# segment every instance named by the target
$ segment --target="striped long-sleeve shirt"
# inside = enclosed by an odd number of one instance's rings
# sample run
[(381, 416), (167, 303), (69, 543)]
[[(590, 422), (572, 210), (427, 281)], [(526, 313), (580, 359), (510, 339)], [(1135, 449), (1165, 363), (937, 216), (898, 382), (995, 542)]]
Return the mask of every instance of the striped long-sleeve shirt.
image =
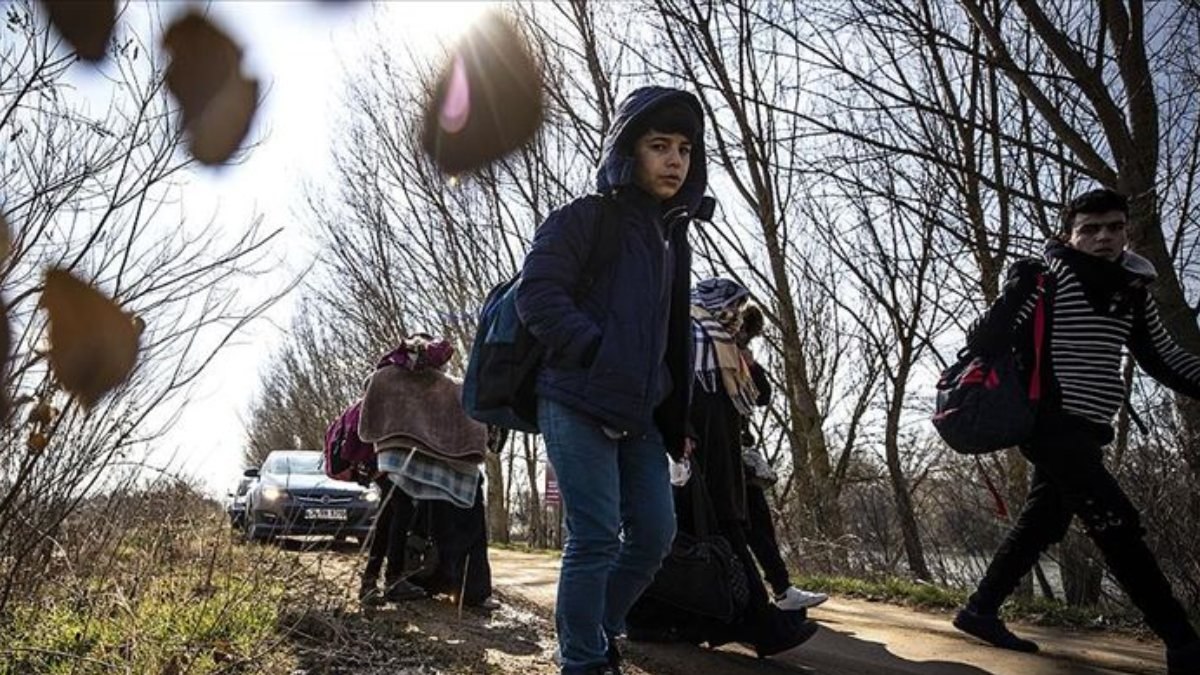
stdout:
[[(1121, 374), (1122, 349), (1128, 347), (1138, 364), (1151, 376), (1175, 390), (1200, 399), (1200, 357), (1180, 348), (1162, 325), (1155, 302), (1149, 292), (1133, 293), (1131, 302), (1116, 304), (1105, 311), (1098, 310), (1089, 299), (1078, 276), (1062, 258), (1048, 257), (1049, 272), (1056, 278), (1051, 307), (1049, 346), (1050, 366), (1060, 391), (1062, 411), (1104, 424), (1109, 424), (1124, 400), (1124, 386)], [(1018, 325), (1029, 319), (1035, 306), (1038, 292), (1035, 283), (1014, 284), (1024, 291), (1015, 317)]]

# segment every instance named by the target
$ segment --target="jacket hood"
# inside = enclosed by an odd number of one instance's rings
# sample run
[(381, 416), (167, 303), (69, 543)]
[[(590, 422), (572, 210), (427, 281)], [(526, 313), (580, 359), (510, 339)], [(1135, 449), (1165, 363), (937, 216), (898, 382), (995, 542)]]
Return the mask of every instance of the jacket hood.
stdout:
[(1132, 251), (1126, 250), (1118, 260), (1124, 269), (1129, 272), (1136, 278), (1147, 284), (1157, 280), (1157, 272), (1152, 263), (1147, 259)]
[(678, 193), (662, 205), (666, 211), (683, 205), (689, 214), (702, 219), (706, 218), (703, 201), (707, 183), (707, 173), (704, 142), (704, 111), (698, 99), (688, 92), (666, 87), (650, 86), (636, 89), (625, 98), (618, 107), (611, 127), (603, 145), (601, 162), (596, 172), (596, 188), (599, 193), (606, 194), (633, 184), (636, 161), (632, 154), (632, 146), (636, 139), (629, 137), (636, 126), (635, 122), (654, 109), (668, 102), (679, 101), (691, 107), (699, 120), (699, 132), (693, 143), (689, 172)]

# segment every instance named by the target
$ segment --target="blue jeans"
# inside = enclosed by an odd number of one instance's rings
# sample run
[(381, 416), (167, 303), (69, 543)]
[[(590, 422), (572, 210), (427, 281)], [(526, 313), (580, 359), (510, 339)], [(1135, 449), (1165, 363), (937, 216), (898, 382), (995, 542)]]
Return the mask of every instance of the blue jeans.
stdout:
[(660, 433), (655, 429), (640, 438), (610, 439), (595, 420), (555, 401), (540, 399), (537, 412), (548, 455), (556, 473), (566, 515), (567, 535), (560, 575), (556, 607), (556, 622), (563, 675), (572, 675), (605, 664), (608, 638), (622, 633), (627, 612), (649, 584), (670, 549), (676, 531), (667, 455)]

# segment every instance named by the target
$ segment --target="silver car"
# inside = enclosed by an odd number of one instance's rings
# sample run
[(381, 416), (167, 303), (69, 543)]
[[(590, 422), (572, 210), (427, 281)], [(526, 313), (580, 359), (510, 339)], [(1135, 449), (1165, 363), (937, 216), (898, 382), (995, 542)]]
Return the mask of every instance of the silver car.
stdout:
[(259, 470), (249, 469), (245, 475), (257, 479), (247, 494), (245, 522), (245, 535), (248, 540), (260, 541), (287, 535), (330, 535), (340, 540), (351, 536), (362, 542), (369, 533), (378, 508), (379, 494), (377, 487), (329, 478), (324, 472), (322, 453), (317, 451), (291, 450), (279, 450), (270, 452)]

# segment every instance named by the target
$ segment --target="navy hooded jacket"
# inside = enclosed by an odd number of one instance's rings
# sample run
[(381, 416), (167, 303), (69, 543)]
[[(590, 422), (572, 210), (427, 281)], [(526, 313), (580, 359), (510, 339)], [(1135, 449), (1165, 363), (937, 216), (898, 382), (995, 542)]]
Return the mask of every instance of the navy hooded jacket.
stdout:
[[(636, 89), (621, 104), (604, 145), (603, 159), (597, 171), (596, 188), (601, 195), (613, 195), (620, 218), (608, 225), (620, 227), (618, 252), (612, 264), (584, 285), (582, 276), (604, 220), (602, 202), (594, 198), (581, 198), (551, 213), (536, 233), (521, 274), (516, 301), (519, 317), (547, 350), (537, 382), (537, 394), (595, 418), (599, 424), (638, 436), (657, 424), (668, 452), (679, 453), (685, 436), (692, 378), (691, 358), (692, 338), (689, 311), (691, 255), (687, 229), (692, 218), (709, 218), (713, 200), (703, 197), (707, 182), (703, 136), (703, 110), (693, 94), (658, 86)], [(633, 121), (671, 100), (691, 106), (702, 125), (693, 143), (688, 174), (675, 197), (661, 203), (633, 183), (635, 163), (632, 151), (638, 127)]]

